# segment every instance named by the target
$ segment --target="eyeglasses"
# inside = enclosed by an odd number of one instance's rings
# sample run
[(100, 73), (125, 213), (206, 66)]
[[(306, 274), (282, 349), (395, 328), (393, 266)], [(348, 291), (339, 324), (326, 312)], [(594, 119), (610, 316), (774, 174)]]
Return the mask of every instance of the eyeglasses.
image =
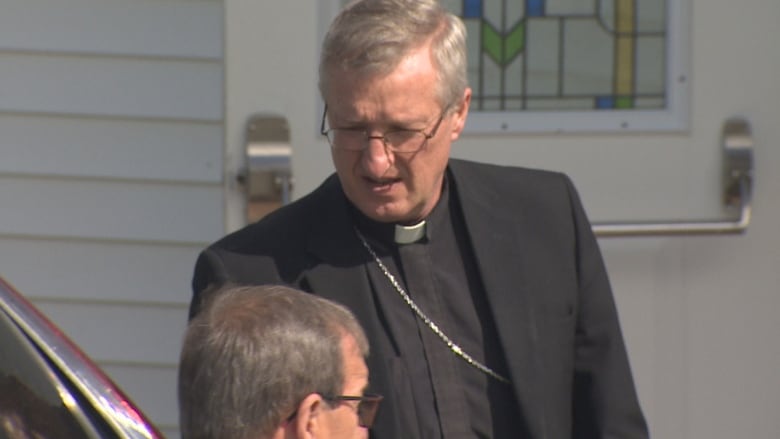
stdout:
[(401, 129), (388, 131), (381, 135), (373, 136), (366, 130), (362, 128), (326, 128), (326, 117), (328, 108), (326, 104), (323, 114), (321, 125), (321, 134), (327, 137), (328, 141), (332, 148), (353, 151), (362, 151), (366, 146), (368, 140), (375, 139), (380, 139), (386, 148), (393, 152), (408, 153), (415, 152), (421, 149), (430, 138), (434, 137), (446, 113), (446, 108), (442, 113), (432, 130), (426, 133), (424, 130)]
[[(373, 394), (368, 394), (361, 396), (348, 396), (342, 395), (330, 396), (319, 394), (325, 401), (335, 405), (348, 401), (359, 401), (357, 407), (358, 425), (365, 428), (371, 428), (375, 419), (380, 403), (383, 399), (383, 395)], [(285, 421), (289, 422), (297, 416), (298, 412), (296, 409)]]
[(357, 407), (358, 423), (361, 427), (370, 428), (373, 424), (379, 405), (383, 398), (383, 396), (375, 394), (367, 394), (362, 396), (346, 396), (342, 395), (332, 396), (321, 395), (325, 401), (333, 403), (342, 403), (346, 401), (359, 401)]

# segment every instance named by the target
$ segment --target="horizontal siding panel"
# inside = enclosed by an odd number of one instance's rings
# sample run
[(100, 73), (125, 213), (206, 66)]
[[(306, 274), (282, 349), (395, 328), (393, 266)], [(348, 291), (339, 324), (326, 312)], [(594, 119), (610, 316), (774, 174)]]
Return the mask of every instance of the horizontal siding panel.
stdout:
[(176, 61), (145, 59), (99, 58), (44, 55), (0, 54), (0, 111), (93, 115), (148, 118), (194, 119), (198, 120), (221, 121), (223, 112), (223, 70), (220, 62)]
[[(165, 426), (169, 428), (178, 428), (177, 374), (177, 366), (163, 367), (123, 366), (99, 364), (102, 370), (108, 374), (112, 379), (158, 428)], [(165, 436), (171, 438), (178, 437), (178, 434), (174, 436)]]
[(127, 1), (81, 0), (53, 1), (49, 0), (4, 0), (0, 17), (0, 50), (66, 52), (147, 56), (186, 57), (222, 59), (223, 10), (220, 2), (185, 1)]
[(175, 185), (92, 180), (85, 181), (71, 180), (43, 180), (0, 176), (0, 235), (16, 235), (171, 242), (198, 243), (210, 241), (223, 234), (222, 215), (222, 186)]
[(188, 311), (184, 308), (133, 307), (102, 304), (73, 304), (49, 302), (34, 300), (35, 305), (82, 349), (91, 358), (98, 363), (123, 363), (173, 366), (177, 364), (187, 320)]
[(190, 282), (196, 258), (201, 249), (202, 245), (174, 246), (129, 244), (96, 241), (90, 242), (81, 241), (13, 239), (0, 237), (0, 275), (28, 297), (35, 299), (111, 302), (134, 304), (168, 304), (181, 307), (188, 307), (191, 296)]
[(223, 127), (218, 123), (68, 118), (0, 114), (0, 156), (0, 173), (12, 173), (69, 176), (77, 176), (205, 182), (221, 182), (222, 163)]

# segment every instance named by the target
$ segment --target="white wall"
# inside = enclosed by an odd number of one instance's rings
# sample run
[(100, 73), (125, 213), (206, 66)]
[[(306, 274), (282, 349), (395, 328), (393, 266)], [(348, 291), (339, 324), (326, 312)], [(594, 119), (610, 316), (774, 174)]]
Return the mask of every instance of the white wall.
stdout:
[(223, 114), (223, 6), (220, 1), (156, 0), (4, 0), (0, 11), (0, 269), (0, 274), (30, 298), (87, 352), (170, 438), (178, 436), (176, 396), (176, 365), (190, 297), (189, 280), (198, 250), (223, 233), (222, 159), (224, 139)]

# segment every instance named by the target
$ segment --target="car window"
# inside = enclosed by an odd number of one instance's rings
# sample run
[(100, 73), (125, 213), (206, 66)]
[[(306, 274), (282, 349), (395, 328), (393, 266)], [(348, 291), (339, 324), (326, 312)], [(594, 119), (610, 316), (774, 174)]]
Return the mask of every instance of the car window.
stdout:
[(93, 428), (82, 421), (84, 417), (78, 405), (78, 398), (71, 393), (28, 339), (10, 320), (6, 314), (0, 311), (0, 439), (29, 439), (48, 438), (76, 439), (98, 437)]

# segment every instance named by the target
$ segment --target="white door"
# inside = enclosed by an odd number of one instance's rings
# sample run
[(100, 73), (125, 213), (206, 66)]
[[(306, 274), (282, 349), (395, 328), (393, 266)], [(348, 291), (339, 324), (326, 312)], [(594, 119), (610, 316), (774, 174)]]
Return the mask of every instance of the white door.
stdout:
[[(780, 151), (773, 144), (780, 136), (780, 52), (775, 26), (780, 17), (780, 2), (773, 0), (690, 0), (688, 17), (690, 115), (688, 128), (679, 132), (611, 134), (586, 133), (554, 134), (465, 135), (454, 148), (454, 155), (475, 160), (555, 169), (567, 172), (574, 180), (593, 221), (716, 219), (726, 216), (721, 200), (721, 128), (726, 118), (743, 115), (752, 125), (755, 143), (754, 219), (746, 235), (600, 239), (614, 287), (640, 398), (655, 438), (772, 438), (780, 436), (780, 379), (775, 375), (780, 368), (780, 320), (774, 315), (780, 307), (780, 235), (773, 230), (780, 221), (780, 206), (775, 193), (780, 191)], [(317, 134), (320, 105), (316, 87), (317, 55), (323, 14), (333, 13), (325, 5), (305, 0), (270, 2), (227, 0), (226, 98), (228, 211), (226, 228), (230, 230), (242, 225), (240, 198), (230, 182), (241, 160), (244, 124), (251, 113), (270, 112), (288, 118), (292, 135), (295, 196), (302, 196), (332, 172), (327, 144)]]

